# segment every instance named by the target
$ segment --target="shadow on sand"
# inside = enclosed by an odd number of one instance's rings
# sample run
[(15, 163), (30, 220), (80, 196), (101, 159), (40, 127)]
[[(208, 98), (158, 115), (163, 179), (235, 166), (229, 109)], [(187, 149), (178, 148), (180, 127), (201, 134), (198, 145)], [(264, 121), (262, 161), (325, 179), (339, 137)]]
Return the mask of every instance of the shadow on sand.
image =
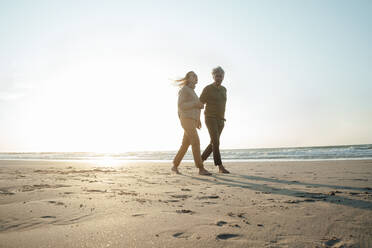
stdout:
[(372, 190), (371, 188), (363, 187), (362, 188), (358, 187), (342, 186), (336, 185), (320, 184), (308, 183), (296, 181), (291, 181), (273, 178), (268, 178), (255, 176), (239, 175), (235, 175), (231, 174), (232, 177), (239, 178), (245, 178), (243, 179), (262, 181), (277, 183), (292, 185), (299, 185), (316, 188), (320, 187), (324, 187), (329, 188), (341, 190), (348, 190), (365, 191)]
[(271, 194), (282, 195), (302, 198), (305, 202), (322, 201), (334, 204), (348, 206), (361, 209), (372, 210), (372, 202), (354, 199), (352, 199), (334, 194), (315, 193), (311, 192), (296, 190), (273, 187), (262, 184), (258, 184), (249, 182), (245, 180), (263, 181), (291, 185), (300, 185), (304, 186), (329, 188), (343, 190), (351, 190), (364, 191), (360, 193), (353, 193), (356, 195), (362, 194), (367, 196), (372, 194), (371, 188), (362, 188), (343, 186), (330, 185), (320, 184), (304, 183), (296, 181), (289, 181), (277, 179), (253, 176), (228, 174), (222, 175), (214, 175), (210, 177), (183, 175), (183, 176), (208, 183), (248, 189)]

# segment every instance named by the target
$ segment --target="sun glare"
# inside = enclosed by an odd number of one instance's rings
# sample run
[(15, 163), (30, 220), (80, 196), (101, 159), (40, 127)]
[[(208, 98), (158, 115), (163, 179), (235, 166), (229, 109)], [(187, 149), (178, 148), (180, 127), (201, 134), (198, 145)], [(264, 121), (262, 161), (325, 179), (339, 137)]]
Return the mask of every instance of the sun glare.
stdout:
[(110, 157), (103, 157), (105, 158), (95, 160), (94, 163), (96, 165), (99, 167), (116, 167), (124, 163), (123, 162), (117, 159)]
[[(53, 151), (121, 152), (147, 149), (154, 150), (168, 148), (158, 142), (160, 137), (172, 139), (179, 129), (175, 103), (177, 89), (171, 85), (170, 81), (163, 80), (170, 77), (166, 72), (160, 75), (161, 70), (155, 71), (154, 66), (145, 63), (134, 65), (123, 61), (118, 67), (118, 58), (105, 59), (106, 64), (90, 61), (86, 59), (69, 64), (62, 72), (56, 73), (41, 85), (42, 89), (32, 102), (27, 107), (27, 115), (23, 123), (31, 123), (26, 127), (31, 130), (24, 130), (29, 139), (32, 150)], [(161, 134), (153, 130), (164, 130), (165, 127), (169, 132)]]

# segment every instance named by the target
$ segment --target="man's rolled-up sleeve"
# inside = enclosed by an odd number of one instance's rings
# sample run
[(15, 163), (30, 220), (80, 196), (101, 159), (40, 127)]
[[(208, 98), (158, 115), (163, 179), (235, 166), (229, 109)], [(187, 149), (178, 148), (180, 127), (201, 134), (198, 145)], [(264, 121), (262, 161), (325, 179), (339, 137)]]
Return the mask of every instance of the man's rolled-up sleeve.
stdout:
[(199, 98), (200, 102), (202, 102), (204, 105), (207, 101), (207, 88), (204, 88), (202, 92), (202, 93)]

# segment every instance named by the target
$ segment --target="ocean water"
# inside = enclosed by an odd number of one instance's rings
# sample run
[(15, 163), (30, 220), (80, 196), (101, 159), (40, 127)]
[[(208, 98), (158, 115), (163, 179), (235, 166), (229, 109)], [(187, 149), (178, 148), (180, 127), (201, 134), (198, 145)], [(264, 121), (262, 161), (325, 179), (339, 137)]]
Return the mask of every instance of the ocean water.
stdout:
[[(281, 161), (296, 160), (326, 160), (349, 159), (372, 159), (372, 143), (365, 145), (356, 145), (334, 146), (312, 147), (275, 148), (247, 149), (225, 149), (221, 150), (221, 156), (224, 161), (268, 161), (277, 160)], [(141, 151), (137, 152), (109, 153), (77, 152), (66, 152), (12, 153), (0, 153), (0, 160), (102, 160), (137, 161), (171, 161), (174, 157), (177, 151)], [(192, 161), (192, 155), (189, 150), (183, 159), (187, 161)], [(213, 160), (212, 154), (209, 159)]]

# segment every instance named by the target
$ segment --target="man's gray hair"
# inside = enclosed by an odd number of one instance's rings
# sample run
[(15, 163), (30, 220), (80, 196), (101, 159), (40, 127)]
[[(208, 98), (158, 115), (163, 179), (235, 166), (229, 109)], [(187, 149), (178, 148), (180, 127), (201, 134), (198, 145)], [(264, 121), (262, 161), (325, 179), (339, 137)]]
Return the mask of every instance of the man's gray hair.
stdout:
[(225, 72), (224, 71), (222, 68), (222, 67), (219, 66), (215, 68), (212, 70), (212, 75), (221, 74), (223, 74), (223, 76)]

